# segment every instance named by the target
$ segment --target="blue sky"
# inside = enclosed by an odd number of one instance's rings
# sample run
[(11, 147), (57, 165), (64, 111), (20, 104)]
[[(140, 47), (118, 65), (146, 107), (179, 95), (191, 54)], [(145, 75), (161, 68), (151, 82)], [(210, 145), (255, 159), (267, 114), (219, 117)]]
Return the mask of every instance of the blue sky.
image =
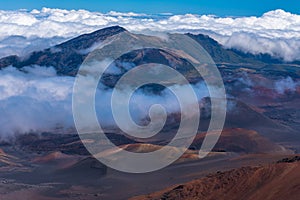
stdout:
[(107, 1), (99, 0), (13, 0), (7, 1), (1, 0), (0, 9), (8, 10), (25, 9), (31, 10), (35, 8), (39, 9), (43, 7), (70, 9), (85, 9), (93, 11), (106, 12), (113, 10), (123, 12), (127, 12), (131, 11), (134, 12), (151, 14), (166, 13), (182, 14), (186, 13), (203, 14), (214, 14), (220, 16), (245, 16), (254, 15), (259, 16), (265, 12), (276, 9), (282, 9), (294, 13), (300, 14), (300, 0), (171, 0), (173, 1), (165, 0), (105, 0)]

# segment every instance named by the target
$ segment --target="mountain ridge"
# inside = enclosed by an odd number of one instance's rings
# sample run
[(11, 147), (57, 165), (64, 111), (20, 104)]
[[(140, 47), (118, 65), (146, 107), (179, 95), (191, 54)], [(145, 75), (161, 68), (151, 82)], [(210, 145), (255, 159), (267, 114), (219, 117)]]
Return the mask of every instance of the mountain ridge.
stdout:
[[(55, 46), (39, 51), (32, 52), (27, 58), (23, 59), (15, 55), (8, 56), (0, 59), (0, 69), (11, 65), (18, 68), (21, 68), (25, 66), (37, 65), (49, 67), (51, 66), (55, 68), (58, 74), (65, 75), (75, 76), (79, 67), (89, 52), (93, 50), (94, 45), (103, 41), (109, 37), (127, 30), (119, 26), (112, 26), (89, 33), (81, 35)], [(253, 67), (263, 67), (268, 64), (265, 62), (274, 63), (284, 63), (284, 62), (276, 59), (264, 54), (256, 55), (251, 54), (232, 49), (227, 49), (213, 39), (206, 35), (201, 34), (195, 35), (188, 33), (186, 35), (192, 38), (200, 44), (205, 49), (215, 62), (216, 64), (220, 64), (226, 63), (234, 65), (247, 65)]]
[(58, 74), (67, 75), (75, 75), (80, 65), (86, 57), (86, 53), (84, 51), (92, 47), (95, 43), (99, 43), (111, 36), (127, 30), (119, 26), (114, 26), (95, 31), (91, 33), (85, 34), (79, 36), (57, 45), (40, 51), (36, 51), (31, 53), (27, 58), (22, 60), (20, 57), (14, 55), (6, 57), (0, 59), (0, 69), (11, 65), (18, 68), (21, 68), (25, 66), (36, 65), (44, 66), (48, 67), (52, 66), (57, 70)]

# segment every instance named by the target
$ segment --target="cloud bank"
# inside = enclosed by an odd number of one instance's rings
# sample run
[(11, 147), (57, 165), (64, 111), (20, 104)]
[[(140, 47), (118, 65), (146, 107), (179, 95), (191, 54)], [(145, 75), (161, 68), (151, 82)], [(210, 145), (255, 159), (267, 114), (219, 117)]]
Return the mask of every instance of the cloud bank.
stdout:
[[(0, 71), (0, 140), (9, 139), (18, 134), (33, 132), (52, 131), (64, 131), (70, 129), (75, 131), (72, 112), (72, 95), (75, 78), (67, 76), (57, 76), (55, 69), (51, 67), (35, 66), (21, 68), (22, 70), (12, 67), (8, 67)], [(163, 106), (168, 114), (180, 112), (180, 107), (173, 93), (166, 89), (160, 94), (154, 94), (146, 93), (141, 90), (136, 91), (131, 98), (129, 107), (133, 120), (138, 123), (148, 117), (150, 107), (155, 104), (159, 104)], [(100, 84), (95, 96), (96, 102), (96, 110), (99, 123), (104, 127), (112, 127), (116, 126), (113, 117), (111, 109), (111, 100), (112, 90)], [(193, 86), (199, 100), (209, 95), (204, 83), (199, 83)], [(180, 86), (174, 85), (175, 89), (180, 92), (185, 92), (187, 86)]]
[(71, 109), (71, 95), (73, 82), (72, 77), (60, 77), (56, 76), (56, 72), (53, 68), (37, 67), (38, 66), (32, 68), (28, 67), (25, 67), (24, 71), (20, 71), (13, 67), (9, 67), (0, 71), (0, 116), (1, 114), (0, 124), (1, 128), (0, 133), (0, 139), (6, 139), (18, 133), (25, 133), (38, 130), (43, 130), (45, 131), (61, 127), (67, 128), (72, 126)]
[[(13, 67), (8, 67), (0, 70), (0, 140), (8, 139), (18, 134), (33, 132), (74, 130), (74, 125), (72, 111), (72, 95), (75, 78), (68, 76), (57, 76), (55, 69), (51, 67), (35, 66), (25, 67), (20, 70)], [(177, 98), (169, 89), (165, 89), (158, 94), (149, 93), (142, 90), (137, 90), (131, 98), (129, 107), (132, 119), (138, 124), (148, 118), (150, 107), (155, 104), (160, 104), (168, 114), (176, 113), (180, 113), (180, 108)], [(99, 84), (95, 97), (96, 107), (96, 111), (99, 122), (103, 127), (116, 127), (111, 110), (111, 103), (112, 89)], [(293, 80), (291, 76), (273, 81), (271, 87), (276, 94), (294, 93), (300, 85), (299, 81)], [(206, 85), (202, 82), (192, 85), (201, 107), (201, 100), (209, 95)], [(169, 88), (186, 95), (187, 85), (174, 85)], [(260, 83), (253, 82), (245, 76), (239, 80), (248, 87), (254, 87)], [(229, 105), (228, 109), (233, 110)], [(190, 112), (192, 117), (194, 112)]]
[(13, 54), (24, 55), (24, 52), (41, 49), (61, 42), (84, 33), (91, 32), (109, 26), (118, 25), (122, 26), (130, 31), (139, 32), (159, 31), (162, 32), (181, 32), (202, 33), (207, 34), (223, 45), (228, 48), (236, 48), (246, 52), (256, 53), (268, 53), (273, 56), (282, 58), (289, 61), (300, 59), (300, 15), (293, 14), (282, 10), (276, 10), (268, 12), (259, 17), (218, 17), (210, 15), (196, 15), (192, 14), (178, 15), (160, 14), (154, 15), (150, 15), (134, 13), (121, 13), (112, 11), (108, 13), (91, 12), (84, 10), (68, 10), (44, 8), (40, 10), (25, 11), (27, 10), (9, 11), (0, 11), (0, 57)]

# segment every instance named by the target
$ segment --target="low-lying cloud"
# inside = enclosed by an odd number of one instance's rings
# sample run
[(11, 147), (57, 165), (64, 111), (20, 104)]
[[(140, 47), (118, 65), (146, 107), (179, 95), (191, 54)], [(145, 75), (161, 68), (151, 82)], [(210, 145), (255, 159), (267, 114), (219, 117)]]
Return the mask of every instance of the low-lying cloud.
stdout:
[[(274, 97), (278, 97), (277, 95), (284, 95), (288, 93), (293, 94), (297, 93), (298, 90), (300, 86), (300, 80), (289, 76), (276, 78), (277, 79), (269, 79), (261, 77), (258, 77), (252, 74), (248, 74), (247, 72), (242, 72), (235, 74), (235, 77), (230, 77), (230, 79), (236, 79), (235, 85), (231, 86), (227, 86), (230, 91), (235, 91), (238, 89), (249, 92), (253, 92), (259, 88), (268, 90), (274, 92), (274, 94), (278, 94)], [(265, 93), (261, 93), (262, 96)]]
[(54, 68), (36, 67), (32, 68), (24, 68), (22, 72), (16, 69), (17, 68), (9, 67), (0, 71), (0, 113), (1, 117), (0, 122), (0, 138), (5, 139), (19, 133), (25, 133), (38, 130), (42, 130), (46, 131), (50, 129), (61, 127), (67, 128), (72, 126), (71, 109), (71, 94), (73, 81), (72, 77), (57, 77)]
[[(30, 67), (25, 67), (20, 70), (13, 67), (8, 67), (0, 70), (0, 128), (0, 139), (8, 139), (18, 134), (33, 132), (52, 131), (58, 130), (63, 131), (74, 127), (72, 111), (72, 94), (75, 78), (67, 76), (57, 76), (55, 69), (51, 67), (32, 66)], [(130, 109), (133, 119), (138, 123), (148, 117), (149, 108), (154, 104), (161, 104), (168, 113), (177, 113), (181, 110), (176, 98), (167, 88), (159, 94), (154, 94), (146, 93), (141, 90), (136, 91), (130, 100)], [(96, 94), (96, 109), (98, 118), (101, 125), (105, 127), (115, 126), (110, 105), (111, 105), (111, 100), (112, 89), (99, 84)], [(208, 92), (204, 83), (201, 82), (193, 86), (197, 96), (199, 101), (204, 97), (208, 96)], [(187, 86), (174, 85), (175, 89), (184, 93)]]
[(276, 93), (282, 94), (286, 94), (284, 93), (288, 92), (292, 93), (296, 91), (298, 85), (299, 86), (300, 86), (299, 82), (294, 81), (291, 77), (286, 77), (286, 78), (279, 80), (275, 82), (275, 90), (278, 92)]
[[(9, 67), (0, 70), (0, 132), (0, 139), (7, 139), (19, 134), (31, 132), (52, 131), (59, 130), (63, 131), (70, 128), (74, 130), (74, 125), (72, 111), (72, 94), (75, 78), (68, 76), (57, 76), (55, 69), (51, 67), (32, 66), (20, 69)], [(158, 94), (149, 93), (149, 91), (137, 90), (131, 98), (129, 107), (133, 120), (138, 123), (148, 117), (150, 107), (155, 104), (161, 104), (168, 114), (176, 113), (180, 113), (180, 107), (175, 95), (167, 88)], [(111, 101), (112, 89), (100, 84), (99, 85), (96, 94), (96, 108), (98, 120), (103, 127), (112, 127), (116, 126), (111, 109)], [(273, 80), (268, 87), (272, 88), (277, 94), (294, 93), (300, 85), (299, 81), (294, 80), (290, 77), (286, 77), (278, 80)], [(209, 96), (207, 88), (203, 81), (192, 86), (195, 92), (199, 102), (205, 97)], [(255, 87), (261, 83), (253, 82), (245, 72), (238, 81), (250, 89)], [(169, 89), (173, 89), (179, 92), (187, 92), (187, 85), (174, 85)], [(232, 111), (229, 104), (228, 109)], [(191, 112), (191, 117), (195, 114)]]
[(151, 15), (135, 13), (121, 13), (112, 11), (108, 13), (91, 12), (84, 10), (68, 10), (44, 8), (40, 10), (25, 11), (27, 10), (9, 11), (0, 11), (0, 57), (13, 54), (22, 55), (27, 52), (44, 48), (61, 42), (84, 33), (91, 32), (106, 27), (116, 25), (122, 26), (130, 31), (139, 32), (150, 33), (154, 31), (165, 32), (180, 32), (203, 33), (209, 35), (227, 48), (236, 48), (246, 52), (256, 53), (267, 53), (280, 58), (290, 61), (300, 59), (300, 15), (293, 14), (280, 10), (276, 10), (268, 12), (259, 17), (219, 17), (211, 15), (197, 15), (193, 14), (177, 15), (162, 15), (164, 14)]

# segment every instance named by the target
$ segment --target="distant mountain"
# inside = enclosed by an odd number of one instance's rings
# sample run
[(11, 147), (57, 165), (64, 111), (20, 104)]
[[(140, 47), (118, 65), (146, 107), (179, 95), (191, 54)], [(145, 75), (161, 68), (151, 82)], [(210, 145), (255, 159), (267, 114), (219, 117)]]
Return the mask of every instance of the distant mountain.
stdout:
[[(123, 27), (116, 26), (106, 28), (87, 34), (82, 35), (53, 47), (40, 51), (33, 52), (26, 59), (13, 55), (0, 59), (0, 69), (11, 65), (20, 68), (31, 65), (52, 66), (57, 70), (58, 74), (74, 76), (76, 73), (79, 67), (89, 52), (93, 50), (98, 44), (113, 35), (126, 31)], [(225, 64), (253, 66), (260, 66), (261, 67), (266, 65), (266, 61), (270, 63), (277, 63), (281, 62), (266, 55), (257, 55), (247, 54), (234, 50), (225, 48), (217, 42), (208, 36), (200, 34), (199, 35), (187, 34), (190, 37), (196, 40), (211, 56), (217, 64)], [(161, 57), (163, 56), (166, 58), (161, 58), (165, 64), (167, 59), (172, 63), (173, 57), (168, 55), (157, 52), (156, 54)], [(149, 55), (142, 58), (144, 59), (148, 59)], [(152, 51), (151, 54), (156, 53)], [(143, 61), (139, 61), (140, 64)]]

